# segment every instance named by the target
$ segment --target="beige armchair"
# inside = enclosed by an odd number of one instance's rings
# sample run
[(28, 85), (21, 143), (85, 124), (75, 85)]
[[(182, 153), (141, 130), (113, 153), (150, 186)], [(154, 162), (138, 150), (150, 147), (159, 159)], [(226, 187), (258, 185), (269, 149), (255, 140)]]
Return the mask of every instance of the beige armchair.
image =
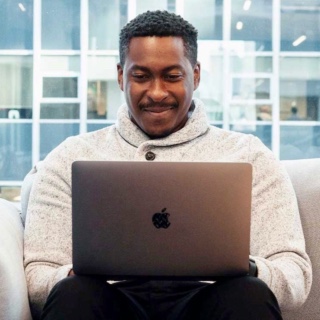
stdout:
[[(30, 320), (31, 318), (28, 300), (25, 276), (23, 266), (23, 223), (27, 206), (27, 201), (33, 178), (38, 168), (34, 168), (26, 178), (24, 184), (22, 192), (23, 201), (21, 205), (22, 209), (22, 213), (13, 205), (7, 201), (0, 199), (0, 320)], [(287, 311), (282, 312), (285, 320), (316, 320), (320, 319), (320, 220), (320, 157), (319, 159), (283, 161), (288, 171), (296, 192), (306, 241), (306, 247), (312, 261), (314, 278), (310, 295), (305, 304), (297, 310)]]

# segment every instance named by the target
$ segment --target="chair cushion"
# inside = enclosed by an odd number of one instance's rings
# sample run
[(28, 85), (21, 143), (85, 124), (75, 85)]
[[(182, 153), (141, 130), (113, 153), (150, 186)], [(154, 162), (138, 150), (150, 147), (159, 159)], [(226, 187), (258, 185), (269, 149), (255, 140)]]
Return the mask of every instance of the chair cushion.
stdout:
[(0, 319), (21, 320), (26, 320), (31, 319), (26, 282), (23, 264), (23, 226), (22, 224), (19, 210), (11, 203), (3, 199), (0, 199)]
[(39, 161), (30, 171), (25, 177), (22, 185), (21, 192), (21, 216), (23, 224), (24, 226), (26, 217), (29, 199), (30, 194), (33, 182), (35, 175), (42, 164), (42, 161)]
[(289, 174), (295, 190), (298, 202), (302, 224), (306, 241), (306, 249), (312, 262), (313, 276), (313, 282), (310, 294), (305, 304), (297, 310), (284, 313), (284, 319), (293, 320), (314, 320), (320, 318), (320, 252), (319, 248), (320, 244), (320, 158), (318, 159), (312, 159), (283, 161), (283, 162)]

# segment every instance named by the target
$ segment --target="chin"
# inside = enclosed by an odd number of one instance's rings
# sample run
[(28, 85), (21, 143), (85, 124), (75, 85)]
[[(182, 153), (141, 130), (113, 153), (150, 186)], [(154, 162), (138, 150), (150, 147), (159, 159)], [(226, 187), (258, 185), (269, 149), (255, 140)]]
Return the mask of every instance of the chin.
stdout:
[(168, 130), (156, 131), (145, 131), (146, 134), (152, 139), (156, 139), (163, 138), (167, 136), (168, 136), (173, 133), (172, 129), (166, 129)]

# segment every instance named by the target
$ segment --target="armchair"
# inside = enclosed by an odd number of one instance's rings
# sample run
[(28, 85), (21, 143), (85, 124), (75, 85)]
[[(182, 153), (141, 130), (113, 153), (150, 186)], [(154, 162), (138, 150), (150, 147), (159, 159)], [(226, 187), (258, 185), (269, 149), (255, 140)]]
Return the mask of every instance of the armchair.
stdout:
[[(0, 199), (0, 320), (32, 320), (28, 300), (26, 281), (23, 266), (23, 228), (28, 196), (37, 167), (36, 167), (26, 176), (22, 190), (22, 197), (24, 201), (21, 204), (22, 212), (15, 206), (7, 201)], [(283, 162), (290, 176), (297, 196), (303, 228), (306, 240), (306, 245), (307, 251), (311, 259), (313, 267), (313, 282), (310, 294), (305, 304), (297, 310), (287, 311), (282, 312), (285, 320), (313, 320), (320, 319), (320, 249), (319, 251), (320, 240), (320, 158), (318, 159), (292, 160)]]

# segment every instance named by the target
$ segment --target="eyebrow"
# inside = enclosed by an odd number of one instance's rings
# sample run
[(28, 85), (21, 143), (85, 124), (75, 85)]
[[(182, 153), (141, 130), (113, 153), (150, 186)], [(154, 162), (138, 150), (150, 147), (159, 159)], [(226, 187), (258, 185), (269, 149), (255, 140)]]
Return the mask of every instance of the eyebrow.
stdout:
[[(172, 65), (167, 67), (162, 70), (162, 72), (169, 72), (175, 69), (178, 69), (179, 71), (183, 71), (184, 69), (181, 65), (177, 64), (176, 65)], [(150, 72), (150, 69), (144, 66), (136, 65), (134, 65), (131, 69), (130, 71), (132, 72), (137, 71)]]

